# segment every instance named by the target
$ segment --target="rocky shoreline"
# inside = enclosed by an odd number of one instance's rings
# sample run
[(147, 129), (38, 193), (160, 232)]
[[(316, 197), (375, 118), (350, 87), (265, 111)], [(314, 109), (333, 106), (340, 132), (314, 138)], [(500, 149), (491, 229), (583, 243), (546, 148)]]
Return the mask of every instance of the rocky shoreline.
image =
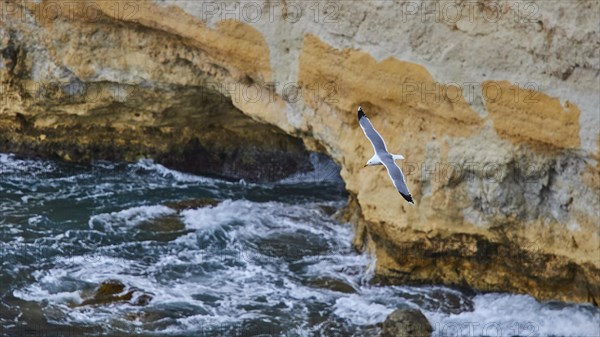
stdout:
[[(600, 192), (600, 137), (597, 133), (597, 49), (586, 41), (598, 39), (597, 23), (598, 2), (538, 3), (537, 22), (521, 21), (523, 13), (509, 7), (501, 9), (512, 18), (493, 22), (479, 18), (472, 22), (422, 22), (420, 17), (404, 17), (398, 8), (369, 4), (337, 8), (335, 23), (305, 15), (291, 23), (287, 14), (253, 22), (208, 16), (188, 2), (106, 1), (86, 9), (82, 3), (43, 1), (39, 3), (10, 2), (11, 8), (0, 23), (0, 75), (2, 107), (0, 111), (0, 151), (55, 157), (78, 162), (102, 159), (131, 161), (146, 157), (187, 172), (258, 181), (276, 180), (296, 171), (309, 171), (308, 150), (325, 153), (338, 163), (350, 197), (346, 218), (356, 225), (355, 247), (373, 251), (377, 257), (376, 274), (389, 283), (437, 283), (472, 287), (484, 291), (505, 291), (531, 294), (537, 298), (592, 303), (597, 306), (600, 296), (599, 224)], [(417, 205), (411, 209), (399, 201), (383, 170), (359, 171), (372, 150), (360, 133), (354, 111), (360, 103), (380, 125), (383, 137), (407, 158), (404, 168)], [(478, 83), (483, 90), (471, 101), (466, 94), (447, 98), (452, 83)], [(444, 88), (445, 97), (426, 95), (421, 88)], [(66, 9), (49, 16), (48, 6)], [(490, 89), (506, 94), (491, 98)], [(391, 36), (373, 45), (380, 36)], [(468, 61), (476, 53), (482, 59)]]

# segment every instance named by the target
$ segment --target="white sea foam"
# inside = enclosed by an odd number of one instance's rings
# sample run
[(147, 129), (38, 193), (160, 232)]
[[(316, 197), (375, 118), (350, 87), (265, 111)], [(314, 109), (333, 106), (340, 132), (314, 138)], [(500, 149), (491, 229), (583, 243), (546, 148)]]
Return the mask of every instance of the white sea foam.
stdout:
[[(135, 168), (140, 168), (149, 171), (154, 172), (163, 177), (171, 178), (178, 182), (187, 183), (199, 183), (211, 185), (214, 185), (217, 179), (210, 178), (191, 174), (187, 173), (183, 173), (175, 170), (169, 169), (160, 164), (154, 163), (154, 161), (150, 159), (144, 159), (139, 161), (132, 166)], [(218, 182), (227, 183), (224, 181), (220, 181)]]
[(373, 325), (383, 321), (395, 309), (393, 309), (381, 304), (371, 302), (369, 299), (357, 294), (353, 294), (346, 297), (342, 297), (336, 300), (334, 306), (334, 312), (337, 316), (348, 320), (357, 325)]
[(214, 207), (207, 207), (196, 209), (186, 210), (181, 213), (184, 222), (188, 228), (204, 231), (209, 231), (219, 228), (224, 225), (236, 223), (241, 224), (233, 234), (259, 236), (265, 236), (275, 230), (280, 231), (294, 231), (303, 230), (318, 235), (323, 235), (327, 238), (331, 238), (337, 235), (345, 235), (350, 232), (348, 227), (337, 224), (321, 213), (315, 208), (310, 208), (310, 205), (292, 205), (275, 202), (257, 203), (244, 200), (225, 200)]
[(160, 205), (153, 205), (151, 206), (142, 206), (134, 207), (116, 212), (99, 214), (91, 217), (88, 223), (90, 228), (92, 229), (99, 225), (110, 231), (123, 226), (129, 227), (134, 226), (157, 217), (175, 214), (176, 211), (166, 206)]
[(37, 285), (33, 285), (25, 290), (14, 290), (13, 295), (18, 298), (29, 301), (39, 301), (43, 299), (55, 304), (72, 304), (70, 303), (78, 304), (82, 302), (79, 291), (51, 293)]
[(24, 174), (31, 177), (35, 176), (36, 174), (52, 172), (57, 168), (52, 162), (44, 160), (26, 159), (18, 159), (12, 154), (0, 153), (0, 174), (11, 174), (19, 173)]
[(240, 200), (236, 201), (226, 200), (213, 207), (205, 207), (196, 209), (184, 210), (181, 215), (186, 227), (206, 231), (214, 230), (224, 224), (227, 224), (236, 221), (240, 222), (248, 221), (253, 222), (257, 221), (257, 218), (251, 215), (253, 206), (251, 202)]
[(593, 337), (600, 336), (600, 312), (590, 307), (588, 311), (582, 306), (553, 305), (546, 303), (540, 303), (530, 296), (524, 295), (498, 294), (485, 294), (474, 297), (474, 311), (463, 312), (457, 315), (448, 315), (437, 312), (426, 312), (427, 317), (434, 327), (434, 337), (455, 336), (509, 337), (516, 336), (577, 337)]
[[(549, 337), (554, 336), (598, 337), (599, 310), (580, 306), (555, 306), (539, 303), (530, 297), (502, 294), (476, 295), (473, 300), (474, 311), (452, 314), (423, 302), (436, 304), (446, 299), (432, 294), (440, 291), (464, 299), (460, 292), (440, 287), (381, 287), (369, 285), (375, 260), (371, 256), (353, 254), (350, 246), (352, 231), (349, 225), (337, 223), (324, 214), (318, 204), (291, 204), (283, 202), (254, 202), (246, 200), (225, 200), (216, 206), (185, 210), (180, 214), (186, 230), (178, 236), (159, 241), (138, 241), (132, 240), (101, 242), (95, 251), (93, 237), (105, 238), (105, 232), (118, 232), (117, 238), (134, 233), (138, 224), (163, 216), (176, 214), (176, 210), (160, 205), (135, 206), (91, 216), (88, 223), (90, 228), (70, 228), (66, 231), (46, 236), (44, 243), (59, 251), (66, 246), (81, 245), (82, 252), (73, 256), (56, 256), (44, 261), (44, 266), (29, 275), (36, 281), (11, 291), (15, 297), (36, 302), (53, 314), (46, 318), (53, 323), (68, 325), (81, 324), (100, 325), (109, 330), (117, 322), (121, 327), (144, 334), (200, 335), (198, 331), (215, 327), (241, 324), (248, 320), (281, 320), (281, 325), (300, 324), (307, 331), (323, 328), (319, 325), (307, 326), (313, 315), (328, 315), (327, 319), (340, 320), (358, 329), (381, 323), (396, 307), (405, 306), (420, 308), (435, 328), (435, 337), (458, 336), (508, 336), (511, 327), (522, 327), (523, 336)], [(81, 288), (90, 289), (109, 279), (116, 279), (153, 297), (148, 306), (142, 308), (121, 304), (72, 308), (69, 304), (82, 302)], [(172, 185), (172, 181), (201, 184), (205, 178), (185, 175), (150, 162), (141, 162), (131, 166), (156, 173), (159, 178), (153, 178), (158, 188)], [(89, 185), (83, 191), (75, 189), (63, 193), (78, 197), (117, 190), (122, 182), (114, 181)], [(355, 293), (345, 293), (315, 285), (310, 281), (323, 277), (338, 280), (354, 288)], [(290, 256), (272, 255), (264, 246), (271, 244), (276, 248), (296, 249), (293, 244), (310, 246), (308, 252)], [(124, 319), (133, 311), (160, 312), (158, 320), (151, 323)], [(451, 329), (455, 323), (479, 323), (469, 335), (467, 328), (457, 331)], [(45, 216), (32, 214), (25, 216), (34, 225), (39, 225)], [(527, 322), (534, 322), (537, 334), (528, 334)], [(127, 188), (142, 190), (149, 187), (131, 183)], [(495, 334), (494, 323), (499, 323), (503, 334)], [(20, 236), (13, 235), (11, 241), (25, 240)]]

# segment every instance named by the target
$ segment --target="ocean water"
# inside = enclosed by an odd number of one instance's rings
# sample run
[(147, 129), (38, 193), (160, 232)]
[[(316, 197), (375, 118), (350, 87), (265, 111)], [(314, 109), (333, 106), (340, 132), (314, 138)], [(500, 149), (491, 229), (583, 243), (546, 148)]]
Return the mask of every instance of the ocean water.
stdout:
[[(76, 165), (40, 159), (21, 159), (9, 154), (0, 154), (0, 336), (377, 336), (386, 317), (397, 307), (420, 308), (434, 328), (434, 336), (555, 336), (600, 337), (600, 310), (591, 306), (552, 302), (539, 302), (529, 296), (506, 294), (481, 294), (434, 285), (416, 287), (376, 285), (373, 281), (374, 257), (358, 254), (351, 249), (352, 226), (335, 220), (334, 213), (344, 206), (346, 195), (335, 165), (315, 156), (311, 159), (319, 169), (270, 184), (256, 184), (226, 181), (177, 172), (149, 161), (127, 164), (97, 162), (91, 165)], [(133, 297), (126, 301), (95, 305), (83, 305), (100, 283), (114, 279), (133, 291)], [(212, 197), (218, 205), (179, 210), (172, 202)], [(145, 306), (138, 303), (144, 296), (152, 298)]]

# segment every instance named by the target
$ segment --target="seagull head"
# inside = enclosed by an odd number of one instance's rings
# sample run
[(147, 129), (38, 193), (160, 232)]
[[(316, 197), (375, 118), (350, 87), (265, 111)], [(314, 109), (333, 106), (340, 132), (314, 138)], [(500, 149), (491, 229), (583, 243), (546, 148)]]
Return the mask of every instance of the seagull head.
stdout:
[(360, 105), (358, 108), (358, 112), (362, 111), (362, 107)]

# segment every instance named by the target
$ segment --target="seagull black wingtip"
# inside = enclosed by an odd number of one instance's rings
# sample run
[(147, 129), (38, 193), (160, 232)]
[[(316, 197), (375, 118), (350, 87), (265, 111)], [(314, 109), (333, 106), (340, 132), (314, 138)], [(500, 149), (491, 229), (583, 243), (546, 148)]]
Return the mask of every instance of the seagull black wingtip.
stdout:
[(365, 116), (365, 115), (361, 107), (359, 107), (358, 110), (358, 120), (360, 121), (361, 118)]
[(414, 202), (411, 194), (406, 195), (402, 193), (400, 193), (405, 200), (412, 204), (414, 204)]

